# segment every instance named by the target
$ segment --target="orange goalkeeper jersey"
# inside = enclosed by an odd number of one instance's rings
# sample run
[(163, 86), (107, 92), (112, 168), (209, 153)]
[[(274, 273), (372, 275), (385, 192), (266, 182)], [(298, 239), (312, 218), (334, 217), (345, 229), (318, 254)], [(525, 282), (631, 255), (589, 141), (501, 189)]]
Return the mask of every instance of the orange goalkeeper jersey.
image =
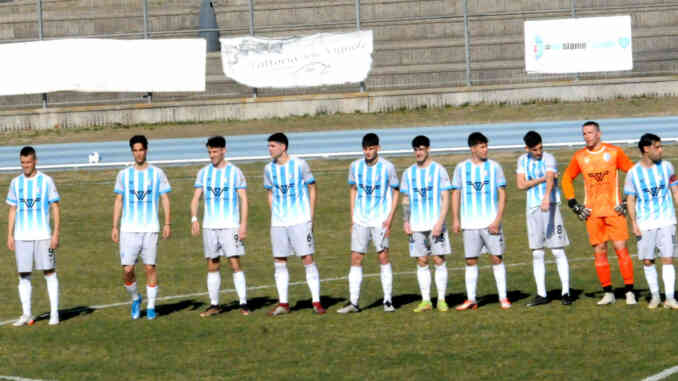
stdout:
[(580, 173), (583, 175), (585, 187), (585, 207), (592, 209), (592, 217), (604, 217), (617, 215), (614, 209), (620, 202), (618, 168), (626, 172), (634, 165), (621, 148), (607, 143), (601, 143), (601, 148), (596, 151), (590, 151), (585, 148), (580, 150), (575, 153), (562, 178), (562, 187), (564, 196), (569, 200), (575, 197), (573, 181)]

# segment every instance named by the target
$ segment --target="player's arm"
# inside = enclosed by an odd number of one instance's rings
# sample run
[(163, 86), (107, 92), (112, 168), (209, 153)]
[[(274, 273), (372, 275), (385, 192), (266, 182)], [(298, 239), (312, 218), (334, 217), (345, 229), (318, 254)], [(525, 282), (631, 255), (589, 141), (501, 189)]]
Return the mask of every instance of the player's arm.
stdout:
[(170, 200), (167, 192), (160, 195), (161, 204), (163, 209), (164, 218), (163, 233), (163, 238), (169, 238), (171, 234), (171, 219)]
[(622, 171), (627, 172), (632, 168), (634, 164), (633, 163), (622, 149), (618, 147), (617, 162), (617, 167), (622, 170)]
[(396, 211), (399, 199), (400, 192), (399, 192), (398, 188), (393, 187), (391, 190), (392, 192), (392, 202), (391, 209), (390, 213), (387, 218), (382, 225), (385, 229), (385, 237), (390, 236), (391, 227), (392, 225), (392, 221)]
[(309, 197), (310, 207), (310, 212), (311, 222), (313, 223), (314, 219), (314, 215), (316, 203), (317, 195), (317, 187), (315, 182), (308, 184)]
[(583, 205), (579, 204), (575, 198), (575, 193), (573, 180), (582, 172), (575, 155), (571, 160), (567, 168), (562, 177), (562, 188), (563, 194), (568, 201), (568, 205), (581, 221), (585, 221), (590, 215), (592, 211)]
[(200, 199), (202, 195), (202, 188), (198, 187), (194, 189), (194, 193), (190, 205), (191, 227), (191, 233), (195, 236), (199, 234), (200, 230), (200, 224), (198, 220), (198, 212)]
[(449, 208), (449, 190), (441, 190), (441, 210), (440, 215), (433, 228), (432, 233), (433, 236), (440, 236), (442, 233), (442, 227), (446, 220)]
[(636, 237), (640, 237), (641, 233), (639, 228), (637, 224), (635, 207), (636, 201), (636, 197), (632, 194), (627, 194), (626, 200), (627, 204), (627, 211), (632, 223), (633, 232)]
[(505, 187), (501, 186), (502, 187), (497, 187), (498, 203), (498, 207), (497, 214), (495, 219), (488, 227), (489, 232), (492, 234), (498, 234), (500, 231), (500, 227), (504, 212), (506, 204), (506, 194)]
[(523, 173), (517, 173), (516, 176), (516, 181), (518, 189), (522, 190), (526, 190), (534, 186), (542, 183), (546, 181), (546, 177), (531, 180), (527, 180), (525, 174)]
[(113, 224), (111, 236), (113, 242), (118, 243), (119, 241), (119, 228), (118, 228), (120, 220), (122, 209), (122, 194), (116, 194), (116, 197), (114, 201), (113, 214)]
[(244, 240), (247, 236), (248, 209), (248, 200), (247, 195), (246, 188), (239, 188), (237, 192), (239, 199), (240, 218), (239, 237), (240, 240)]
[(54, 202), (50, 204), (51, 212), (52, 217), (54, 226), (53, 227), (52, 235), (50, 245), (50, 249), (54, 250), (58, 248), (59, 244), (60, 226), (60, 206), (59, 202)]
[(453, 189), (451, 192), (451, 209), (453, 225), (453, 232), (461, 232), (459, 217), (460, 193), (460, 189)]
[(412, 232), (410, 225), (410, 215), (411, 217), (410, 201), (409, 196), (405, 195), (404, 195), (402, 199), (403, 217), (403, 229), (405, 233), (409, 235), (413, 233)]
[(355, 184), (351, 184), (349, 189), (349, 193), (350, 213), (350, 223), (349, 232), (352, 228), (353, 222), (353, 215), (355, 206), (355, 202), (357, 195), (357, 188)]
[(544, 199), (543, 197), (541, 208), (544, 211), (548, 211), (551, 201), (550, 197), (554, 186), (556, 173), (553, 171), (546, 171), (545, 178), (544, 176), (546, 185)]
[(14, 232), (14, 228), (16, 216), (16, 205), (10, 205), (8, 215), (8, 229), (7, 242), (7, 246), (10, 251), (15, 251)]

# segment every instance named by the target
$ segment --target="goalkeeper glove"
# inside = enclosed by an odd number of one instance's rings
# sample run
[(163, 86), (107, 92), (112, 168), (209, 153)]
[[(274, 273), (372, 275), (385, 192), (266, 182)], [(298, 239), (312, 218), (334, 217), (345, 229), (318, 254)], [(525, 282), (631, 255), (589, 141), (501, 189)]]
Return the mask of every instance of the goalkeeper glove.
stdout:
[(577, 199), (572, 199), (568, 200), (568, 205), (581, 221), (585, 221), (591, 214), (591, 209), (587, 208), (583, 205), (579, 204), (576, 200)]
[(618, 205), (613, 209), (621, 216), (625, 216), (627, 213), (627, 202), (625, 201)]

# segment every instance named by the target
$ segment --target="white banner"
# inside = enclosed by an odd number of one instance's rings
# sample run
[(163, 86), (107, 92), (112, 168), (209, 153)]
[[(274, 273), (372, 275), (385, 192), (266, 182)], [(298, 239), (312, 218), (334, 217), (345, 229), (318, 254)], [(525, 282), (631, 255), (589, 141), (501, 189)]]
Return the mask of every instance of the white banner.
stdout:
[(226, 76), (244, 85), (259, 88), (283, 88), (306, 87), (360, 82), (365, 80), (371, 68), (373, 47), (373, 31), (357, 31), (357, 32), (337, 34), (318, 34), (305, 37), (296, 37), (285, 39), (268, 39), (252, 37), (224, 38), (220, 39), (221, 45), (223, 70)]
[(633, 70), (631, 16), (615, 16), (613, 17), (603, 17), (581, 18), (534, 21), (526, 21), (524, 25), (525, 37), (525, 64), (527, 73), (568, 73)]
[(0, 95), (30, 94), (60, 91), (107, 92), (151, 92), (184, 91), (198, 92), (205, 91), (206, 41), (202, 39), (124, 40), (100, 39), (62, 39), (20, 43), (0, 44)]

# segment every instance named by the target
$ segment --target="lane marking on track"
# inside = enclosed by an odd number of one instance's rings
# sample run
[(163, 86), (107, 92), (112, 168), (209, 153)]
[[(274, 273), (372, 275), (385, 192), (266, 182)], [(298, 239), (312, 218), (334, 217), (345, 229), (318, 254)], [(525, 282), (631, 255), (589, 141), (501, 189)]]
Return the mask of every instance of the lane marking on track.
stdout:
[(674, 366), (674, 367), (669, 368), (659, 373), (643, 379), (642, 381), (658, 381), (666, 378), (676, 373), (678, 373), (678, 366)]
[(0, 380), (22, 381), (47, 381), (45, 380), (36, 379), (22, 378), (24, 377), (6, 376), (0, 375)]
[[(156, 301), (164, 301), (184, 298), (206, 296), (209, 292), (197, 292), (187, 294), (158, 297)], [(98, 310), (117, 307), (130, 305), (132, 301), (121, 302), (88, 306), (82, 309), (87, 309)], [(344, 280), (348, 280), (347, 276), (336, 277), (321, 279), (320, 282), (323, 283)], [(258, 286), (252, 286), (247, 288), (248, 291), (253, 290), (259, 290), (275, 288), (275, 285), (262, 285)], [(579, 258), (568, 258), (569, 263), (576, 262), (592, 261), (593, 259), (589, 257), (581, 257)], [(532, 262), (522, 262), (518, 263), (505, 264), (506, 267), (520, 267), (533, 264)], [(394, 276), (409, 275), (415, 275), (416, 271), (401, 272), (393, 273)], [(17, 319), (0, 321), (0, 326), (3, 326), (14, 323)], [(295, 282), (290, 282), (289, 286), (307, 285), (306, 281), (297, 281)], [(380, 277), (380, 273), (363, 274), (363, 278)], [(235, 293), (236, 289), (222, 289), (219, 293)], [(448, 268), (448, 271), (464, 271), (465, 267)], [(35, 318), (44, 318), (48, 317), (49, 313), (44, 313)], [(545, 264), (555, 264), (554, 260), (545, 260)], [(478, 266), (482, 269), (489, 269), (492, 265)], [(636, 255), (632, 255), (634, 258)]]

